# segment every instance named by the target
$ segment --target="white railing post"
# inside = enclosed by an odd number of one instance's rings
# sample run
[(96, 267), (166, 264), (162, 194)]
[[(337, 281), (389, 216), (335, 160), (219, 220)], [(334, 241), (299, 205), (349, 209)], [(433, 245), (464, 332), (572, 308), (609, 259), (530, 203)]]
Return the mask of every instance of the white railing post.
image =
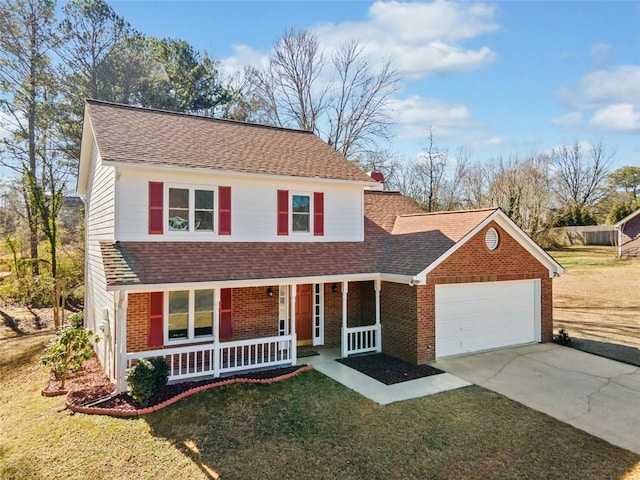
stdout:
[(127, 318), (128, 296), (128, 292), (119, 292), (118, 296), (116, 316), (116, 342), (118, 350), (117, 352), (116, 379), (116, 389), (119, 393), (127, 390), (126, 375), (128, 366), (126, 334), (127, 326)]
[(290, 358), (293, 366), (297, 364), (297, 355), (296, 314), (296, 307), (297, 285), (293, 284), (291, 287), (291, 317), (290, 334), (291, 338), (290, 342)]
[(377, 278), (374, 282), (375, 294), (375, 301), (376, 329), (374, 333), (375, 339), (375, 352), (381, 352), (381, 346), (382, 342), (381, 333), (381, 306), (380, 302), (381, 280)]
[(349, 337), (347, 327), (347, 302), (348, 286), (348, 282), (344, 281), (342, 283), (342, 331), (341, 354), (342, 358), (346, 358), (348, 356), (349, 348), (348, 341), (349, 343)]
[(213, 373), (216, 378), (220, 376), (220, 348), (219, 335), (220, 313), (220, 289), (216, 288), (213, 292), (214, 296), (213, 326), (213, 345), (211, 351), (212, 358), (210, 360), (213, 364)]

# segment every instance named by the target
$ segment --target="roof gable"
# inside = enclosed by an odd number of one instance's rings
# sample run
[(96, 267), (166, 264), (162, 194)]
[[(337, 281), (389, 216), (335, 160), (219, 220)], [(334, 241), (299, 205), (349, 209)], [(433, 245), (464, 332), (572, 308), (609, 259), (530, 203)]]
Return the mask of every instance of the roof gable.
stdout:
[(614, 226), (615, 229), (619, 229), (623, 227), (624, 225), (625, 224), (636, 217), (640, 215), (640, 209), (637, 209), (637, 210), (633, 212), (616, 223)]
[(314, 134), (310, 132), (280, 128), (110, 103), (87, 99), (85, 113), (90, 119), (90, 123), (103, 162), (108, 164), (145, 165), (168, 167), (195, 168), (255, 174), (314, 178), (371, 183), (375, 182), (356, 165), (348, 160)]

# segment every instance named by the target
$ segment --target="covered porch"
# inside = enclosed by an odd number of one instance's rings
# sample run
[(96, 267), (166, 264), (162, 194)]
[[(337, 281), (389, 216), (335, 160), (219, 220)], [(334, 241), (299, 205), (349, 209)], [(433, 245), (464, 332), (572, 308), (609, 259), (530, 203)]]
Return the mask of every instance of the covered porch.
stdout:
[[(334, 282), (330, 281), (305, 283), (288, 282), (277, 285), (243, 286), (227, 288), (211, 288), (210, 325), (207, 330), (198, 322), (204, 318), (202, 311), (189, 311), (186, 332), (184, 339), (173, 339), (176, 328), (172, 306), (172, 290), (162, 292), (163, 301), (161, 307), (153, 305), (152, 295), (160, 296), (160, 292), (119, 293), (118, 318), (126, 318), (126, 322), (118, 321), (119, 350), (118, 354), (117, 381), (119, 390), (126, 390), (126, 372), (141, 358), (164, 357), (168, 364), (170, 382), (208, 376), (219, 377), (247, 371), (298, 364), (298, 348), (310, 348), (339, 347), (342, 357), (361, 353), (382, 351), (381, 315), (380, 301), (381, 279), (371, 277), (367, 279)], [(153, 349), (145, 339), (153, 336), (154, 315), (156, 322), (162, 324), (161, 340)], [(194, 293), (190, 293), (190, 309), (195, 307)], [(205, 340), (198, 332), (208, 333)]]

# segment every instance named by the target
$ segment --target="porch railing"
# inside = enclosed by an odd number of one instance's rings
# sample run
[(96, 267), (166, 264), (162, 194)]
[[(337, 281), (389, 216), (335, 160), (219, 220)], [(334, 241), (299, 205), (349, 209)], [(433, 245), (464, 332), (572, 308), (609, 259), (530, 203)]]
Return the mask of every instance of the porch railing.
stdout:
[(343, 357), (354, 354), (372, 352), (381, 352), (381, 329), (380, 324), (357, 327), (348, 327), (343, 330)]
[(169, 380), (179, 380), (210, 375), (216, 377), (226, 373), (284, 365), (290, 365), (295, 363), (295, 354), (292, 354), (292, 335), (286, 335), (228, 342), (161, 349), (148, 351), (127, 353), (125, 365), (129, 369), (140, 359), (145, 358), (164, 357), (169, 367)]

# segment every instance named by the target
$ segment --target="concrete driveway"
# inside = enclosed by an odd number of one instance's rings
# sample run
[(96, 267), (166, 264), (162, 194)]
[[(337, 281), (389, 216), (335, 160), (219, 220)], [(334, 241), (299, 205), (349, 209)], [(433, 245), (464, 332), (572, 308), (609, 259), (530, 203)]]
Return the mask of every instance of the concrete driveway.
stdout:
[(553, 344), (538, 344), (440, 360), (434, 364), (437, 368), (463, 379), (499, 393), (529, 407), (545, 413), (616, 445), (640, 454), (640, 368)]

